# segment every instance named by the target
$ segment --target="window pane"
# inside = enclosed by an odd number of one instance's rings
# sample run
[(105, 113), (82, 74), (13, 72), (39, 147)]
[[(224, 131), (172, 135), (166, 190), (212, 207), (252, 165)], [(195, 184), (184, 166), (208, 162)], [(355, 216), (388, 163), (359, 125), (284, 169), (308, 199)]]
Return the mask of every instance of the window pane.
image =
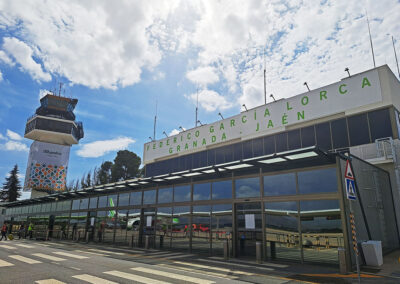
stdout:
[(265, 155), (275, 153), (275, 137), (276, 136), (272, 135), (263, 138), (264, 149), (264, 153)]
[(212, 150), (208, 150), (207, 152), (207, 156), (208, 162), (207, 160), (208, 165), (215, 165), (215, 149), (210, 149)]
[(242, 147), (242, 143), (237, 143), (233, 145), (233, 159), (234, 161), (241, 160), (243, 158)]
[(92, 209), (97, 208), (97, 203), (98, 197), (94, 197), (90, 198), (89, 204), (89, 208)]
[(172, 202), (173, 197), (173, 193), (172, 188), (162, 188), (158, 190), (158, 203), (168, 203)]
[(226, 239), (228, 242), (228, 247), (232, 249), (232, 204), (218, 204), (212, 206), (211, 234), (212, 240), (212, 249), (213, 255), (217, 255), (222, 256), (223, 254), (223, 244)]
[(194, 184), (193, 187), (193, 200), (208, 200), (210, 199), (211, 191), (211, 184), (209, 183), (203, 183), (201, 184)]
[(156, 202), (156, 190), (148, 190), (143, 192), (143, 204), (155, 204)]
[(225, 149), (224, 153), (225, 157), (225, 161), (226, 163), (229, 162), (233, 161), (233, 145), (228, 145), (230, 146), (226, 146)]
[(129, 198), (130, 194), (128, 193), (123, 193), (119, 194), (118, 206), (128, 206), (129, 204)]
[(346, 119), (340, 119), (331, 122), (332, 137), (333, 143), (333, 148), (335, 149), (348, 147), (348, 139), (347, 128)]
[(265, 222), (267, 253), (272, 259), (282, 259), (299, 260), (301, 256), (300, 251), (300, 240), (298, 231), (298, 215), (297, 202), (293, 201), (288, 202), (277, 202), (265, 203)]
[(253, 157), (262, 156), (264, 152), (263, 149), (263, 138), (258, 138), (253, 140)]
[(287, 133), (285, 132), (286, 133), (281, 133), (276, 135), (276, 151), (279, 152), (287, 151), (288, 150), (287, 141)]
[(315, 141), (315, 131), (314, 126), (310, 126), (301, 129), (301, 137), (302, 145), (303, 149), (305, 147), (313, 146), (316, 144)]
[(98, 204), (98, 208), (103, 208), (107, 206), (107, 196), (100, 196), (99, 199)]
[(172, 229), (173, 234), (172, 245), (173, 248), (178, 250), (181, 249), (189, 249), (190, 235), (190, 206), (179, 206), (173, 208)]
[(288, 132), (288, 142), (289, 150), (297, 149), (301, 148), (300, 131), (298, 128), (297, 130), (293, 130)]
[(373, 142), (377, 139), (387, 137), (393, 137), (389, 111), (388, 109), (382, 109), (384, 110), (379, 110), (371, 112), (368, 113), (369, 122), (371, 134), (371, 138)]
[(301, 225), (304, 261), (319, 262), (338, 263), (337, 247), (344, 247), (341, 219), (340, 216), (340, 209), (338, 200), (319, 200), (317, 201), (300, 201), (300, 207)]
[(256, 177), (255, 178), (251, 178), (239, 179), (235, 180), (235, 192), (236, 198), (253, 197), (259, 197), (260, 195), (260, 186), (259, 179), (260, 178)]
[(192, 219), (192, 251), (199, 253), (205, 253), (210, 254), (210, 244), (211, 246), (210, 237), (211, 205), (203, 205), (201, 206), (193, 206)]
[(203, 167), (207, 166), (208, 163), (207, 158), (207, 151), (204, 151), (200, 152), (200, 165), (198, 166)]
[[(159, 207), (157, 210), (156, 234), (156, 247), (159, 248), (170, 248), (173, 231), (172, 230), (172, 208), (170, 207)], [(171, 198), (172, 196), (172, 187), (171, 189)]]
[(216, 164), (220, 164), (224, 163), (225, 157), (224, 158), (224, 153), (225, 147), (221, 147), (217, 149), (216, 154)]
[(370, 143), (369, 132), (368, 127), (367, 114), (363, 114), (354, 116), (348, 118), (348, 122), (350, 141), (350, 145), (352, 146)]
[(212, 183), (212, 199), (228, 199), (232, 198), (232, 181), (230, 180), (226, 180), (228, 181), (221, 181)]
[(110, 195), (109, 194), (108, 199), (107, 207), (116, 207), (117, 203), (118, 197), (117, 195)]
[(302, 194), (316, 193), (327, 192), (337, 192), (337, 185), (336, 168), (329, 168), (327, 169), (319, 169), (310, 171), (298, 172), (298, 179), (299, 193)]
[(177, 202), (190, 201), (190, 185), (186, 185), (184, 186), (179, 186), (174, 188), (174, 202)]
[(79, 210), (80, 202), (80, 201), (78, 198), (77, 200), (73, 200), (72, 210)]
[(80, 209), (87, 209), (88, 207), (89, 199), (87, 198), (85, 199), (81, 199), (80, 206), (79, 210)]
[(135, 192), (131, 192), (130, 195), (130, 205), (141, 205), (142, 203), (142, 193), (141, 191), (137, 191)]
[(332, 149), (331, 141), (330, 126), (329, 122), (326, 123), (318, 124), (315, 126), (316, 131), (317, 145), (323, 149), (325, 150), (329, 150)]
[(295, 173), (289, 173), (287, 174), (274, 175), (268, 176), (264, 176), (264, 194), (265, 196), (272, 195), (281, 195), (296, 194), (296, 182)]
[(248, 141), (246, 141), (242, 142), (243, 152), (243, 157), (244, 159), (248, 158), (252, 158), (253, 157), (252, 146), (252, 141), (250, 140)]

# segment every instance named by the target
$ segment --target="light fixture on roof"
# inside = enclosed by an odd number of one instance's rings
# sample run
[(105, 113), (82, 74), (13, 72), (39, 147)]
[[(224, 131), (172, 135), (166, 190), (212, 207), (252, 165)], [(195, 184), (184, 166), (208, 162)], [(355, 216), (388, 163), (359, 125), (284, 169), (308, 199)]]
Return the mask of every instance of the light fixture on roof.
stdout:
[(151, 137), (148, 138), (152, 141), (153, 141), (153, 138)]
[(225, 167), (227, 169), (231, 170), (243, 168), (251, 167), (254, 165), (248, 164), (243, 163), (243, 164), (234, 165)]
[(220, 112), (218, 114), (223, 120), (224, 118)]
[(286, 156), (284, 157), (290, 160), (300, 159), (305, 158), (318, 156), (319, 155), (315, 152), (313, 151), (309, 151), (311, 152), (308, 152), (296, 154)]
[(117, 185), (116, 188), (125, 188), (125, 185)]
[(148, 182), (144, 181), (139, 181), (139, 184), (148, 184)]
[(349, 77), (351, 77), (349, 70), (349, 68), (347, 67), (343, 70), (347, 72)]
[(179, 126), (179, 129), (183, 130), (181, 131), (183, 132), (186, 130), (181, 126)]
[(129, 186), (135, 186), (139, 184), (136, 183), (128, 183)]
[(204, 170), (203, 173), (210, 174), (208, 173), (213, 173), (216, 171), (214, 169), (210, 169), (208, 170)]
[(203, 125), (200, 120), (197, 120), (198, 124), (199, 123), (202, 127)]
[(167, 138), (169, 137), (164, 130), (163, 133)]
[(270, 164), (277, 163), (286, 161), (285, 159), (278, 157), (276, 158), (268, 159), (259, 161), (257, 161), (261, 163)]
[(310, 90), (310, 89), (307, 82), (304, 82), (304, 84), (307, 88), (309, 92)]
[(275, 99), (273, 94), (270, 94), (270, 97), (275, 101), (277, 100)]
[(164, 179), (158, 178), (157, 179), (153, 179), (153, 181), (157, 182), (161, 182), (165, 180)]
[(164, 179), (168, 180), (172, 180), (182, 178), (181, 176), (169, 176), (171, 177), (167, 177)]
[(247, 112), (248, 110), (245, 104), (241, 105), (244, 107)]
[(203, 173), (199, 172), (195, 172), (191, 173), (188, 173), (183, 175), (183, 176), (188, 177), (201, 175)]

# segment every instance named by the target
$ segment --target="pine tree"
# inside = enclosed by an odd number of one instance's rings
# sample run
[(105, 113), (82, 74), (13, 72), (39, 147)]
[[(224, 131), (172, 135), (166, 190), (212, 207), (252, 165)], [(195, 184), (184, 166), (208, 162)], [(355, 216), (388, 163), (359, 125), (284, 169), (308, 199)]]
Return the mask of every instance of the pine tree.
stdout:
[(10, 173), (5, 182), (3, 185), (3, 188), (1, 192), (0, 190), (0, 199), (1, 201), (10, 202), (16, 201), (20, 196), (21, 195), (20, 190), (21, 188), (20, 183), (18, 177), (18, 167), (16, 164), (13, 169)]

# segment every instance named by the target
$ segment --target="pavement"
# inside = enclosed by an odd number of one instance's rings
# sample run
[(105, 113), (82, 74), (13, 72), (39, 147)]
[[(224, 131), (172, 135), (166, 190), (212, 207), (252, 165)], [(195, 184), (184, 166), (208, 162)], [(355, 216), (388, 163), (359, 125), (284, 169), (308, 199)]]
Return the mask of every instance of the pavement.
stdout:
[[(276, 262), (267, 262), (260, 264), (247, 260), (232, 259), (226, 261), (219, 257), (200, 256), (183, 252), (161, 250), (106, 246), (99, 244), (90, 244), (71, 242), (24, 240), (0, 241), (0, 283), (27, 283), (50, 284), (75, 283), (94, 283), (98, 284), (107, 283), (197, 283), (201, 284), (224, 283), (346, 283), (358, 283), (357, 275), (353, 273), (346, 275), (338, 274), (338, 268), (330, 266)], [(380, 269), (366, 268), (362, 271), (361, 283), (400, 283), (400, 266), (399, 262), (400, 251), (396, 251), (384, 258), (384, 264)]]

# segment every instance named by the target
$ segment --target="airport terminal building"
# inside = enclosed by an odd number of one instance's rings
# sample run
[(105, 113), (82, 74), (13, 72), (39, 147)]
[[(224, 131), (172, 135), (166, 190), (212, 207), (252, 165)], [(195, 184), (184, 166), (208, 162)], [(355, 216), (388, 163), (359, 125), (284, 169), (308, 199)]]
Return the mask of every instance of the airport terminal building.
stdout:
[[(338, 248), (345, 248), (347, 265), (354, 264), (351, 229), (349, 223), (350, 201), (354, 211), (358, 241), (381, 240), (384, 254), (399, 247), (399, 207), (400, 175), (399, 171), (400, 95), (400, 83), (388, 67), (384, 65), (349, 77), (324, 87), (244, 111), (235, 116), (181, 132), (177, 135), (145, 144), (143, 158), (146, 177), (87, 188), (76, 192), (64, 192), (33, 199), (8, 203), (3, 211), (6, 220), (12, 223), (14, 232), (24, 223), (33, 222), (36, 237), (105, 243), (111, 245), (144, 246), (146, 238), (154, 248), (222, 256), (224, 242), (228, 241), (230, 257), (255, 258), (257, 241), (262, 243), (263, 259), (338, 264)], [(347, 159), (351, 162), (356, 184), (355, 201), (348, 200), (344, 175)]]

